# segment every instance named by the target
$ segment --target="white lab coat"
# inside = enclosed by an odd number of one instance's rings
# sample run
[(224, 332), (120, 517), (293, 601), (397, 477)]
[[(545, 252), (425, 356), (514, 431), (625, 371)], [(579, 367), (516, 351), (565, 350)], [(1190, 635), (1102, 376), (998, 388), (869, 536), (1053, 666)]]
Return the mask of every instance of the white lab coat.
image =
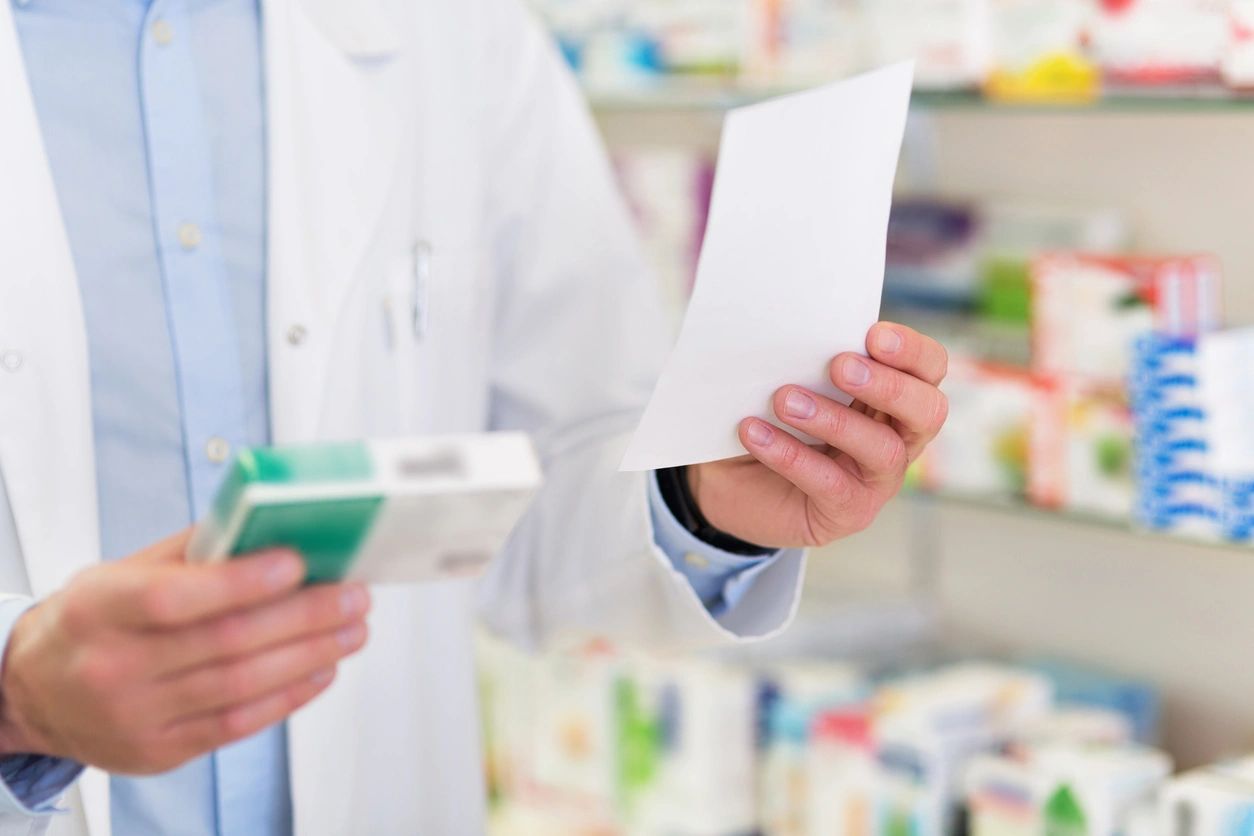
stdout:
[[(643, 476), (615, 473), (624, 439), (652, 385), (664, 340), (653, 290), (578, 92), (545, 37), (516, 0), (264, 0), (269, 122), (269, 360), (273, 433), (277, 442), (509, 428), (532, 432), (545, 460), (547, 485), (478, 594), (490, 625), (523, 643), (538, 644), (594, 633), (657, 644), (705, 645), (773, 633), (795, 610), (804, 558), (793, 554), (771, 566), (732, 615), (716, 622), (651, 541)], [(2, 593), (47, 595), (99, 558), (87, 347), (76, 279), (7, 3), (0, 3), (0, 581)], [(471, 640), (476, 590), (465, 583), (377, 590), (370, 647), (347, 663), (330, 691), (290, 721), (290, 755), (297, 833), (302, 836), (479, 834), (483, 831), (483, 796)], [(79, 812), (56, 825), (54, 832), (109, 834), (107, 777), (89, 770), (68, 799)], [(412, 247), (421, 240), (434, 251), (427, 334), (417, 340), (411, 323)], [(29, 821), (0, 821), (0, 832), (32, 833)]]

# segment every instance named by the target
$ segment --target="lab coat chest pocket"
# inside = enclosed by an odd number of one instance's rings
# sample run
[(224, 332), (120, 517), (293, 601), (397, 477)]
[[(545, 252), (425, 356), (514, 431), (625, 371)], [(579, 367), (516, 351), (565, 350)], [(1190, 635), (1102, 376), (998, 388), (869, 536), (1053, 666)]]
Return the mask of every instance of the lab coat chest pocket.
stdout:
[(420, 240), (389, 267), (382, 300), (384, 324), (383, 339), (391, 359), (390, 366), (402, 432), (457, 432), (482, 430), (487, 423), (487, 358), (489, 353), (493, 302), (486, 257), (475, 247), (445, 248)]

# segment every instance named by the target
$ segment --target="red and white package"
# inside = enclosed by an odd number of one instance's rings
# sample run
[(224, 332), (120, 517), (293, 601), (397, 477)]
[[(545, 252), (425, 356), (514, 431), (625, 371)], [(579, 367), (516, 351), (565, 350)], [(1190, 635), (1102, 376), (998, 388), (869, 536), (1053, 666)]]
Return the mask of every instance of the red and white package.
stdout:
[(1231, 0), (1230, 17), (1230, 38), (1223, 64), (1223, 79), (1228, 86), (1241, 91), (1254, 91), (1254, 0)]
[(1122, 385), (1130, 370), (1132, 345), (1138, 336), (1152, 331), (1168, 337), (1191, 338), (1214, 330), (1221, 325), (1221, 275), (1218, 261), (1210, 256), (1122, 257), (1072, 253), (1043, 255), (1034, 262), (1032, 270), (1033, 315), (1032, 324), (1033, 371), (1048, 378), (1075, 376), (1107, 384)]
[(1090, 33), (1090, 53), (1109, 81), (1117, 85), (1170, 86), (1217, 82), (1229, 46), (1231, 34), (1228, 0), (1101, 0)]

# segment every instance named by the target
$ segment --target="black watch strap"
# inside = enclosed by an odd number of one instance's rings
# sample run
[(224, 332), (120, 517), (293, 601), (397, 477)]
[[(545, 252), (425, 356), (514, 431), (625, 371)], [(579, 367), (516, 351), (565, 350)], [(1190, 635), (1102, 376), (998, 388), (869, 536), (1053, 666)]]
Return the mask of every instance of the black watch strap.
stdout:
[(762, 557), (772, 554), (777, 550), (749, 543), (713, 527), (702, 514), (691, 490), (687, 476), (687, 466), (657, 470), (657, 477), (661, 496), (674, 516), (686, 530), (703, 542), (713, 547), (739, 556), (752, 557)]

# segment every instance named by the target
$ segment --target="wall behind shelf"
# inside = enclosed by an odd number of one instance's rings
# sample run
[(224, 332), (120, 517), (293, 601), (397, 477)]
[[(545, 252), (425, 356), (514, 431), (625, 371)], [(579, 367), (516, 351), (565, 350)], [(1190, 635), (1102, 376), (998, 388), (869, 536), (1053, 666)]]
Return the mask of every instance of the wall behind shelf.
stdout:
[[(1226, 303), (1233, 323), (1254, 323), (1254, 111), (1189, 111), (1185, 110), (1025, 112), (975, 107), (916, 111), (912, 117), (898, 185), (901, 192), (1018, 199), (1117, 207), (1126, 210), (1139, 237), (1139, 246), (1145, 250), (1213, 252), (1222, 258), (1226, 271)], [(716, 147), (722, 118), (716, 111), (629, 111), (599, 113), (600, 122), (612, 147), (647, 146)]]
[[(946, 629), (958, 639), (1015, 650), (1053, 652), (1152, 680), (1165, 688), (1167, 745), (1186, 767), (1254, 746), (1254, 556), (1143, 538), (1047, 519), (945, 505), (925, 524), (935, 551), (931, 590)], [(902, 191), (1117, 206), (1127, 210), (1145, 250), (1213, 251), (1225, 261), (1228, 318), (1237, 325), (1254, 323), (1254, 114), (1235, 112), (1106, 112), (1021, 113), (990, 109), (939, 110), (915, 113), (898, 184)], [(808, 592), (812, 604), (857, 593), (893, 594), (919, 587), (917, 539), (911, 539), (912, 505), (899, 502), (868, 532), (814, 558)], [(716, 146), (721, 118), (717, 112), (603, 112), (599, 120), (612, 146)]]
[(1254, 149), (1254, 115), (1241, 112), (1189, 112), (1018, 114), (992, 110), (967, 113), (938, 112), (915, 118), (915, 140), (901, 180), (903, 189), (930, 188), (939, 192), (994, 197), (1029, 197), (1040, 200), (1114, 206), (1127, 212), (1142, 249), (1178, 252), (1208, 251), (1220, 256), (1226, 268), (1226, 310), (1234, 323), (1254, 323)]

